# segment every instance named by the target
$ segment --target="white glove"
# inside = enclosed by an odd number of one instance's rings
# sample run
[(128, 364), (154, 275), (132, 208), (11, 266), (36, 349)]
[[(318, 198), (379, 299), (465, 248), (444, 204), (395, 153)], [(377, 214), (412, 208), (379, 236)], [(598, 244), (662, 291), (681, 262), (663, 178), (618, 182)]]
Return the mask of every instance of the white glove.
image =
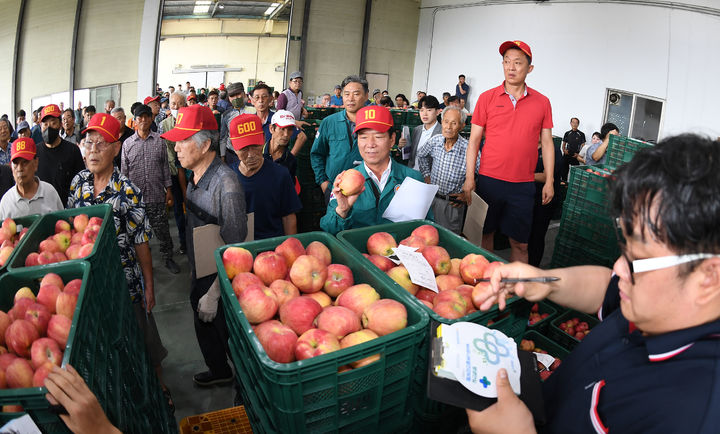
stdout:
[(201, 321), (206, 322), (212, 322), (217, 313), (219, 296), (220, 298), (219, 282), (218, 278), (216, 278), (205, 295), (201, 297), (198, 303), (198, 316)]

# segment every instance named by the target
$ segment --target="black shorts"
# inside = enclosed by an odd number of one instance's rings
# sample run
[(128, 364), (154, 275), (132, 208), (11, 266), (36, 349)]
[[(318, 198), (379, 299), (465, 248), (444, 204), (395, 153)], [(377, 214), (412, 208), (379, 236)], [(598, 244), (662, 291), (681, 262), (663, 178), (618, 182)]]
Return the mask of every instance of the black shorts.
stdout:
[(531, 232), (535, 191), (535, 182), (523, 182), (517, 183), (504, 181), (482, 175), (478, 175), (476, 183), (476, 192), (488, 205), (488, 210), (484, 226), (483, 233), (493, 233), (498, 230), (519, 243), (527, 243)]

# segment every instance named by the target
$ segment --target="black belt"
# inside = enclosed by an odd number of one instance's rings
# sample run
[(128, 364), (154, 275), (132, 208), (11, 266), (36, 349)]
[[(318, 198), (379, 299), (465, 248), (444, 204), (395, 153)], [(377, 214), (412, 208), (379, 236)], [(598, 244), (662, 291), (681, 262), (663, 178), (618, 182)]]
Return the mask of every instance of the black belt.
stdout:
[(444, 195), (437, 193), (435, 195), (436, 199), (437, 198), (449, 201), (452, 200), (456, 199), (455, 198), (448, 194), (449, 195)]

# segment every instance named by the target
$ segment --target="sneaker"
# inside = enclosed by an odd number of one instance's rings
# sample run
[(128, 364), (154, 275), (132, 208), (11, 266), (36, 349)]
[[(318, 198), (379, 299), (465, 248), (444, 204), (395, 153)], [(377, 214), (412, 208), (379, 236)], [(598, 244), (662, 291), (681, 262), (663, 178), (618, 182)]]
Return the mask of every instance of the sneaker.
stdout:
[(227, 385), (233, 382), (233, 375), (223, 376), (217, 376), (213, 374), (209, 371), (204, 371), (193, 376), (193, 380), (195, 384), (202, 387), (206, 387), (214, 385)]
[(173, 274), (177, 274), (181, 271), (179, 267), (172, 259), (168, 259), (165, 263), (165, 267)]

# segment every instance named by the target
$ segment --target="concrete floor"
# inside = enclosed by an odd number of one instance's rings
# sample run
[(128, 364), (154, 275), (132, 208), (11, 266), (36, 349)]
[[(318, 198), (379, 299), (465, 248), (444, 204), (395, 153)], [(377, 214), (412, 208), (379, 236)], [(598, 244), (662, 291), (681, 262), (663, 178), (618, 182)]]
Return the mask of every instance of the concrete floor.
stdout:
[[(186, 256), (176, 253), (174, 258), (181, 269), (180, 274), (174, 275), (168, 272), (159, 256), (159, 244), (153, 239), (150, 243), (154, 258), (154, 276), (156, 292), (156, 305), (154, 313), (161, 338), (169, 353), (163, 364), (163, 380), (171, 391), (176, 408), (175, 416), (178, 424), (186, 417), (194, 415), (233, 407), (235, 392), (233, 386), (202, 388), (195, 386), (192, 380), (193, 375), (206, 369), (194, 332), (193, 318), (189, 301), (189, 285), (190, 275), (189, 266)], [(554, 241), (558, 231), (559, 221), (553, 220), (546, 236), (546, 248), (541, 267), (546, 268), (550, 262)], [(176, 226), (174, 220), (170, 217), (170, 227), (176, 252), (179, 246)], [(510, 251), (506, 249), (495, 252), (500, 256), (508, 260)]]

